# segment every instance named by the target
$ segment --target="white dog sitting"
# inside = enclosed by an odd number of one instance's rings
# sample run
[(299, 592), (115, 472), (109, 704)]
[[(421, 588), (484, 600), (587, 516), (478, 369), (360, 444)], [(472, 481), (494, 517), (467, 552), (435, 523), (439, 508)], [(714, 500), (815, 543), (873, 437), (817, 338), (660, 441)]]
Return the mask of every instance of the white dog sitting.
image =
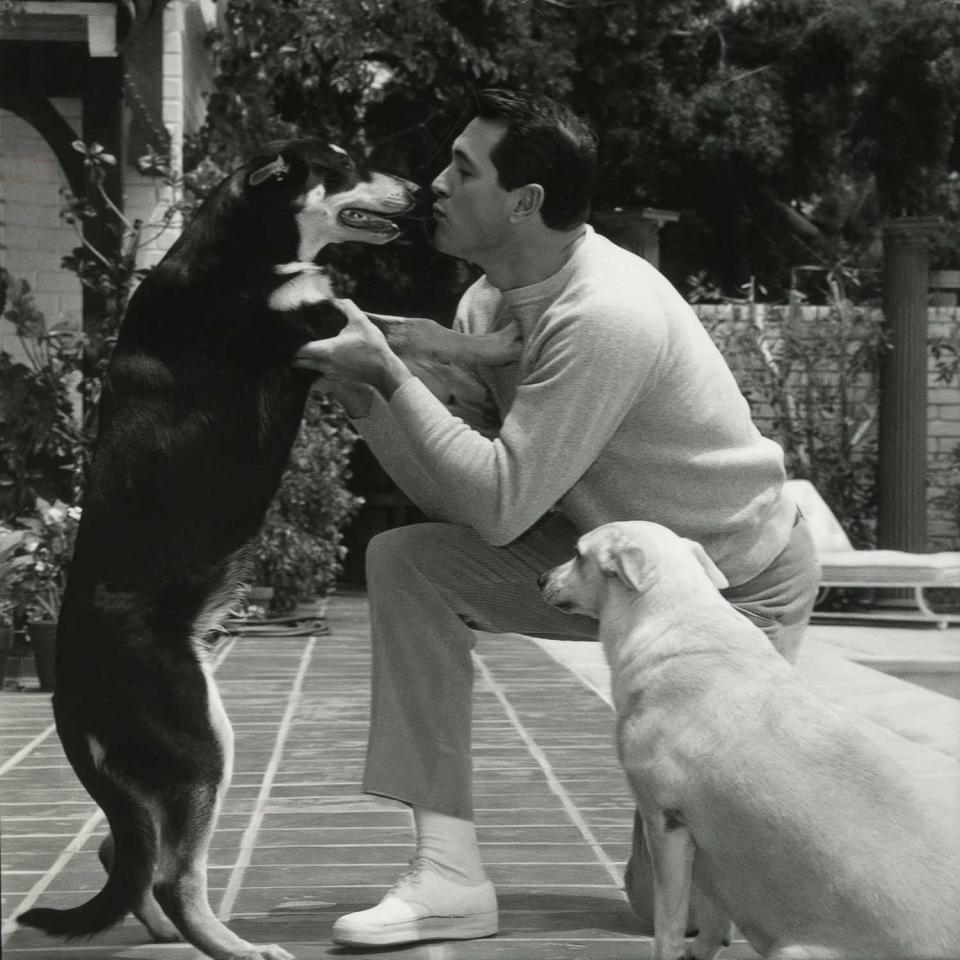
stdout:
[(611, 669), (619, 754), (642, 814), (654, 879), (655, 960), (673, 960), (684, 955), (684, 930), (693, 880), (706, 899), (690, 957), (711, 960), (730, 935), (730, 917), (753, 947), (771, 960), (957, 960), (960, 956), (960, 832), (955, 816), (918, 793), (902, 766), (858, 729), (853, 719), (818, 697), (769, 643), (764, 634), (730, 606), (716, 590), (728, 583), (701, 546), (651, 522), (625, 522), (603, 525), (580, 539), (576, 557), (540, 579), (544, 599), (561, 609), (599, 618), (602, 644)]

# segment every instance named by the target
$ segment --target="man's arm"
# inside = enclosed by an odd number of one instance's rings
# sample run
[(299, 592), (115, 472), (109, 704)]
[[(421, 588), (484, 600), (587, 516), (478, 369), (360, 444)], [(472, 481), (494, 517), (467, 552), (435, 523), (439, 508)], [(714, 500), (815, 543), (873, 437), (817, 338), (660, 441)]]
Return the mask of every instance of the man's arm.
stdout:
[(350, 419), (353, 425), (383, 468), (406, 496), (430, 519), (454, 522), (456, 518), (451, 515), (438, 486), (418, 461), (406, 441), (405, 436), (392, 414), (386, 401), (375, 391), (370, 388), (370, 405), (364, 416)]
[(520, 384), (497, 438), (486, 438), (452, 415), (392, 353), (381, 335), (354, 304), (343, 304), (350, 320), (347, 330), (334, 339), (309, 344), (300, 352), (298, 364), (375, 384), (399, 429), (397, 437), (444, 500), (446, 518), (473, 527), (492, 544), (506, 544), (521, 534), (557, 503), (593, 464), (643, 390), (657, 363), (664, 339), (664, 318), (656, 306), (641, 315), (636, 306), (604, 302), (601, 310), (553, 317), (548, 332), (528, 348), (537, 355), (524, 358), (529, 371)]
[[(337, 371), (327, 367), (328, 374), (317, 379), (315, 388), (337, 400), (349, 417), (354, 427), (382, 466), (407, 497), (431, 519), (457, 521), (450, 513), (440, 489), (416, 458), (382, 394), (367, 382), (342, 379)], [(309, 365), (311, 369), (317, 369), (315, 358)], [(458, 393), (462, 384), (457, 382)]]
[(539, 346), (528, 375), (519, 383), (514, 401), (505, 418), (498, 437), (489, 440), (456, 419), (414, 378), (397, 385), (388, 403), (415, 457), (431, 475), (458, 521), (472, 526), (492, 544), (507, 544), (535, 523), (571, 489), (596, 460), (642, 392), (658, 360), (658, 317), (640, 319), (635, 310), (598, 318), (568, 316), (551, 325), (551, 333)]

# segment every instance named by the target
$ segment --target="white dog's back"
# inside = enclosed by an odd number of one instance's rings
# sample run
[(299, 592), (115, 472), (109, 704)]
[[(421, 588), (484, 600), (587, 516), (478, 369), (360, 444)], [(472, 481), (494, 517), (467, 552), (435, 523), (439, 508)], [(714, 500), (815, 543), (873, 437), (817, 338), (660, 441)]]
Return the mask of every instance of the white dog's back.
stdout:
[[(699, 654), (659, 665), (631, 712), (618, 718), (621, 759), (633, 783), (653, 792), (660, 808), (680, 811), (697, 844), (697, 883), (727, 912), (755, 948), (765, 953), (780, 944), (841, 945), (866, 958), (960, 957), (960, 881), (960, 831), (951, 812), (919, 794), (899, 760), (865, 735), (852, 717), (820, 699), (771, 648), (738, 656), (727, 642), (716, 659)], [(734, 625), (757, 642), (765, 639), (745, 620)]]

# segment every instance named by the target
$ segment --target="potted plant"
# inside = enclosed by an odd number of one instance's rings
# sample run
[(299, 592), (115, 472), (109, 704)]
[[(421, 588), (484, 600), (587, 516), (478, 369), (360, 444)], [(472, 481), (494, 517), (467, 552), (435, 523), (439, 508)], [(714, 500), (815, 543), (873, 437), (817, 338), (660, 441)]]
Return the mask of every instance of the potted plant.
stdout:
[(314, 616), (319, 610), (318, 604), (333, 590), (346, 550), (342, 543), (342, 529), (363, 502), (346, 488), (348, 458), (356, 438), (339, 409), (322, 395), (315, 395), (310, 398), (284, 479), (254, 543), (254, 581), (259, 585), (273, 589), (271, 613), (284, 615), (294, 612), (298, 606), (309, 604)]
[(13, 617), (14, 605), (12, 596), (13, 578), (17, 566), (15, 554), (22, 544), (27, 531), (10, 529), (0, 523), (0, 689), (2, 689), (6, 673), (6, 664), (14, 638), (14, 628)]
[(25, 533), (20, 556), (14, 558), (13, 599), (26, 613), (28, 635), (35, 659), (41, 690), (52, 691), (54, 684), (54, 651), (57, 621), (81, 513), (80, 508), (57, 501), (52, 504), (38, 497), (33, 515), (19, 519)]

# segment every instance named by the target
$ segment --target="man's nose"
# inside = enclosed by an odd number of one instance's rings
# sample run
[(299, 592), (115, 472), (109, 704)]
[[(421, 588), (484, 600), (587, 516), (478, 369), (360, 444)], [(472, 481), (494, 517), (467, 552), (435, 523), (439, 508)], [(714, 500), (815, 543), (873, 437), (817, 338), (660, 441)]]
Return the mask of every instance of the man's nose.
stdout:
[(435, 197), (444, 198), (449, 197), (449, 191), (446, 186), (446, 177), (449, 170), (449, 165), (435, 178), (431, 185), (431, 191)]

